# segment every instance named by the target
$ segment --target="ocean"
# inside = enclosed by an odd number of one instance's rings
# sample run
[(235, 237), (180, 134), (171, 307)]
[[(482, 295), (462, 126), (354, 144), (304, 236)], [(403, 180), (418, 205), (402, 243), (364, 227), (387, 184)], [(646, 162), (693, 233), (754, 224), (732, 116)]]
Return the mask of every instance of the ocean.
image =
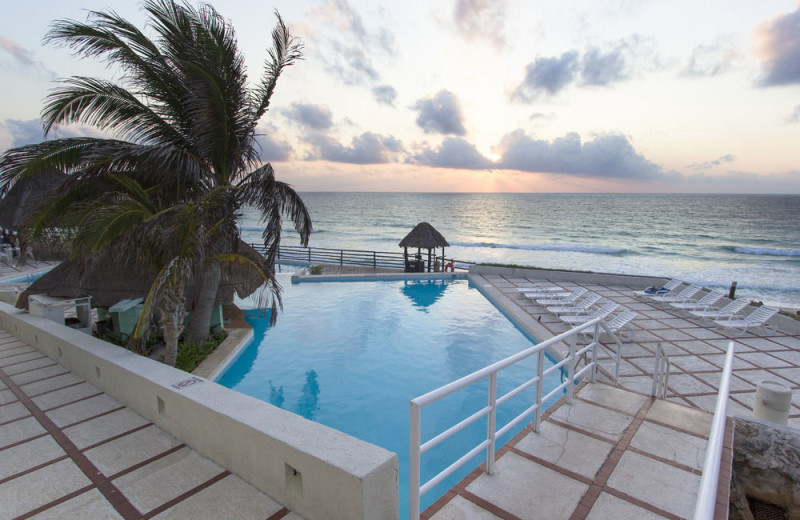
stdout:
[[(611, 273), (638, 274), (675, 278), (726, 291), (734, 280), (739, 284), (735, 295), (786, 307), (800, 307), (800, 195), (592, 194), (338, 193), (300, 193), (311, 212), (314, 229), (309, 243), (313, 247), (401, 252), (398, 243), (418, 222), (430, 222), (450, 243), (445, 256), (458, 260)], [(244, 240), (259, 243), (262, 227), (254, 211), (245, 211), (239, 223)], [(281, 243), (298, 246), (298, 236), (287, 221)]]

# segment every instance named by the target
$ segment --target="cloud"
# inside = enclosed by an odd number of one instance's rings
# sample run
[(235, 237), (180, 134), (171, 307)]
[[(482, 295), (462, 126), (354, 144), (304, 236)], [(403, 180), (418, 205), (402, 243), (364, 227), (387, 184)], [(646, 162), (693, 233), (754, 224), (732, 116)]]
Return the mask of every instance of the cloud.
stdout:
[(498, 167), (529, 172), (553, 173), (605, 178), (644, 179), (654, 179), (666, 177), (660, 167), (636, 152), (626, 137), (621, 135), (601, 135), (583, 144), (578, 133), (570, 133), (563, 137), (549, 141), (534, 139), (525, 134), (523, 130), (516, 130), (502, 137), (498, 150), (502, 152)]
[(335, 162), (354, 164), (381, 164), (395, 161), (397, 154), (403, 150), (402, 142), (391, 136), (383, 136), (369, 132), (365, 132), (359, 136), (353, 138), (351, 146), (344, 146), (328, 135), (316, 133), (306, 138), (308, 143), (314, 148), (314, 152), (307, 157), (308, 160), (325, 160)]
[(374, 97), (378, 103), (383, 104), (394, 107), (394, 104), (397, 97), (397, 91), (392, 86), (388, 85), (381, 85), (373, 88), (372, 93)]
[(256, 142), (260, 149), (259, 157), (262, 162), (277, 162), (286, 161), (290, 159), (294, 152), (293, 147), (284, 139), (274, 136), (271, 134), (262, 134), (256, 136)]
[(425, 133), (430, 133), (447, 135), (451, 134), (461, 136), (466, 135), (466, 130), (463, 123), (464, 117), (458, 100), (452, 92), (446, 90), (442, 90), (432, 97), (420, 99), (410, 108), (419, 112), (416, 122), (419, 127), (423, 129)]
[(466, 39), (471, 41), (477, 38), (486, 38), (498, 47), (505, 46), (504, 21), (508, 0), (456, 0), (453, 12), (453, 17), (456, 29)]
[(56, 78), (56, 74), (45, 66), (41, 61), (35, 59), (35, 55), (33, 51), (22, 47), (12, 40), (0, 35), (0, 48), (10, 55), (15, 61), (21, 67), (33, 70), (37, 72), (43, 73), (52, 79)]
[(757, 54), (762, 61), (763, 76), (760, 81), (761, 86), (774, 86), (800, 83), (800, 7), (792, 13), (779, 16), (767, 22), (756, 30), (757, 48)]
[(800, 105), (796, 106), (792, 114), (787, 118), (787, 122), (790, 123), (800, 123)]
[(742, 57), (734, 47), (732, 42), (722, 39), (713, 43), (697, 45), (693, 50), (690, 56), (689, 61), (681, 72), (681, 76), (698, 78), (703, 77), (716, 76), (729, 70), (733, 63)]
[(381, 77), (372, 60), (375, 55), (380, 53), (391, 58), (397, 54), (394, 34), (383, 26), (372, 31), (368, 29), (360, 15), (346, 0), (328, 0), (310, 12), (321, 21), (324, 32), (319, 36), (311, 36), (319, 40), (314, 47), (319, 54), (326, 71), (342, 80), (345, 84), (354, 85), (378, 81)]
[(41, 142), (45, 140), (44, 132), (42, 126), (41, 120), (37, 119), (27, 120), (24, 121), (11, 119), (7, 119), (2, 123), (12, 137), (11, 147), (17, 147), (29, 144), (33, 144)]
[(576, 51), (564, 52), (560, 57), (546, 58), (538, 58), (533, 62), (527, 65), (525, 77), (522, 82), (512, 93), (512, 99), (530, 102), (542, 92), (552, 95), (556, 94), (573, 81), (579, 64), (579, 57)]
[(461, 138), (454, 138), (450, 137), (445, 139), (439, 148), (435, 150), (425, 147), (419, 152), (409, 158), (409, 162), (415, 164), (434, 167), (475, 170), (490, 169), (496, 166), (479, 152), (477, 150), (474, 145)]
[(320, 105), (302, 103), (294, 102), (289, 108), (281, 110), (283, 115), (294, 122), (306, 127), (316, 130), (326, 130), (332, 127), (332, 114), (329, 107)]
[(605, 53), (598, 48), (593, 48), (586, 52), (581, 61), (581, 77), (583, 85), (604, 86), (627, 79), (629, 75), (624, 54), (625, 50), (624, 45)]
[(724, 163), (732, 162), (736, 159), (732, 154), (728, 154), (717, 159), (703, 162), (699, 163), (693, 163), (686, 166), (687, 168), (696, 169), (708, 169), (713, 167), (718, 166)]

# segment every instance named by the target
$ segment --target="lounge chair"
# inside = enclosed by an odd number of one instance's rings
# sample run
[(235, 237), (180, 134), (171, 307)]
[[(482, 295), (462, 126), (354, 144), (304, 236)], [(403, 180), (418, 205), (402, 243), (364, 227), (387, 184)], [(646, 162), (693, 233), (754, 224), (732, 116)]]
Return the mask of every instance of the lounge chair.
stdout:
[(591, 314), (587, 315), (570, 315), (560, 316), (560, 319), (564, 322), (570, 325), (579, 325), (597, 318), (605, 318), (615, 311), (620, 305), (616, 303), (610, 302), (605, 304), (600, 308)]
[(572, 305), (547, 307), (548, 312), (556, 314), (585, 314), (591, 312), (590, 309), (603, 298), (595, 293), (590, 293), (581, 300)]
[[(618, 336), (621, 340), (632, 341), (633, 337), (633, 328), (630, 326), (631, 334), (627, 339), (623, 337), (622, 332), (625, 328), (631, 324), (634, 319), (638, 317), (638, 314), (629, 310), (625, 310), (606, 323), (606, 328), (601, 328), (600, 333), (605, 332), (607, 328), (611, 333)], [(591, 335), (595, 332), (590, 329), (581, 330), (581, 334), (586, 335)]]
[(581, 297), (587, 293), (589, 289), (583, 288), (579, 288), (562, 297), (544, 297), (535, 299), (539, 305), (548, 306), (564, 306), (569, 305), (577, 301)]
[(672, 279), (667, 282), (660, 288), (653, 287), (638, 291), (634, 291), (634, 296), (639, 297), (651, 296), (658, 295), (664, 295), (674, 290), (680, 286), (684, 282), (674, 279)]
[(565, 292), (565, 289), (555, 285), (550, 284), (546, 285), (537, 285), (526, 287), (521, 287), (517, 288), (517, 292), (549, 292), (553, 291), (558, 292)]
[(702, 287), (695, 285), (691, 285), (676, 295), (672, 296), (668, 295), (660, 296), (651, 296), (650, 299), (657, 303), (680, 303), (689, 301), (693, 296), (702, 290)]
[(741, 334), (735, 334), (735, 336), (740, 336), (747, 332), (748, 328), (755, 327), (764, 327), (766, 331), (766, 322), (780, 311), (776, 308), (762, 306), (757, 309), (747, 316), (740, 319), (715, 320), (714, 322), (718, 327), (735, 329), (736, 330), (741, 329)]
[(719, 309), (700, 311), (689, 311), (692, 316), (701, 318), (705, 321), (708, 322), (725, 318), (731, 318), (737, 314), (751, 303), (749, 300), (743, 299), (736, 299)]
[(700, 299), (692, 302), (686, 302), (670, 303), (671, 307), (681, 311), (702, 310), (702, 311), (707, 310), (714, 305), (725, 296), (721, 291), (711, 291)]

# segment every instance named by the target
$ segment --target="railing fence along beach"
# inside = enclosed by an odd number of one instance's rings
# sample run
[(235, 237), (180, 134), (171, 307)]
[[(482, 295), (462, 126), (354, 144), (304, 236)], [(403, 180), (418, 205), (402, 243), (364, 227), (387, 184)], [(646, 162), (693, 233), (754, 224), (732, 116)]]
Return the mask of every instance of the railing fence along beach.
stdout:
[[(400, 252), (373, 251), (294, 246), (280, 246), (277, 255), (277, 261), (285, 261), (309, 263), (317, 263), (359, 266), (377, 268), (392, 268), (400, 270), (405, 270), (405, 260), (404, 253)], [(454, 268), (465, 270), (473, 263), (440, 256), (434, 256), (433, 261), (438, 262), (439, 268), (443, 269), (445, 265), (452, 263)], [(265, 248), (262, 244), (249, 243), (256, 251), (264, 252)], [(427, 261), (427, 254), (423, 254), (423, 259)], [(410, 254), (409, 258), (415, 256)]]
[[(534, 431), (539, 431), (544, 403), (565, 390), (567, 403), (572, 403), (575, 382), (588, 374), (593, 382), (598, 366), (598, 347), (611, 350), (598, 341), (601, 333), (607, 332), (616, 344), (616, 350), (611, 353), (618, 368), (622, 343), (606, 326), (600, 317), (586, 323), (432, 391), (410, 401), (409, 516), (410, 520), (418, 520), (420, 516), (420, 500), (421, 496), (485, 450), (487, 473), (494, 474), (495, 468), (496, 440), (527, 418), (533, 417)], [(423, 443), (421, 439), (421, 409), (481, 380), (488, 380), (488, 402), (486, 406), (460, 422)], [(483, 417), (487, 417), (487, 438), (426, 483), (421, 483), (421, 455)], [(499, 372), (532, 356), (537, 356), (537, 374), (502, 396), (497, 396), (497, 380)], [(496, 420), (498, 407), (531, 387), (535, 387), (535, 398), (533, 404), (498, 430)], [(568, 356), (545, 371), (545, 351), (565, 341), (569, 347)], [(544, 377), (563, 367), (567, 371), (562, 383), (546, 395), (542, 395)], [(577, 349), (577, 339), (581, 332), (592, 330), (594, 335), (587, 346)], [(577, 360), (588, 355), (586, 366), (576, 373)]]

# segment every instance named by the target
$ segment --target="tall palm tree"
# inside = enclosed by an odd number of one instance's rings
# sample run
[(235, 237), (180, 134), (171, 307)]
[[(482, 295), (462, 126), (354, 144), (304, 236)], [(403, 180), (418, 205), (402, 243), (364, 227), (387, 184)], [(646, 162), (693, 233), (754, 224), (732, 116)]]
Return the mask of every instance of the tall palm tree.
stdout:
[[(0, 191), (5, 192), (20, 179), (41, 175), (53, 167), (70, 175), (62, 189), (30, 225), (38, 230), (72, 221), (63, 219), (77, 201), (100, 197), (107, 192), (109, 174), (135, 178), (153, 198), (167, 202), (164, 206), (195, 201), (221, 187), (213, 208), (207, 208), (216, 224), (215, 240), (205, 246), (202, 257), (201, 288), (188, 334), (198, 340), (208, 336), (211, 313), (220, 278), (219, 257), (234, 250), (239, 234), (235, 220), (245, 204), (259, 210), (266, 224), (263, 239), (271, 276), (274, 272), (274, 262), (280, 242), (282, 216), (290, 217), (305, 246), (312, 228), (309, 212), (296, 192), (288, 185), (276, 180), (271, 164), (260, 164), (255, 134), (257, 124), (266, 113), (280, 74), (301, 57), (302, 44), (292, 36), (278, 13), (264, 70), (256, 87), (248, 87), (243, 59), (231, 25), (208, 3), (197, 8), (175, 0), (145, 0), (143, 7), (156, 38), (151, 38), (112, 11), (89, 11), (86, 23), (67, 20), (55, 22), (44, 41), (71, 48), (78, 56), (97, 58), (122, 71), (120, 83), (79, 76), (64, 79), (47, 98), (41, 115), (46, 135), (57, 126), (75, 123), (94, 126), (115, 138), (74, 138), (56, 139), (9, 150), (0, 157)], [(272, 283), (274, 302), (280, 302), (279, 286)]]

